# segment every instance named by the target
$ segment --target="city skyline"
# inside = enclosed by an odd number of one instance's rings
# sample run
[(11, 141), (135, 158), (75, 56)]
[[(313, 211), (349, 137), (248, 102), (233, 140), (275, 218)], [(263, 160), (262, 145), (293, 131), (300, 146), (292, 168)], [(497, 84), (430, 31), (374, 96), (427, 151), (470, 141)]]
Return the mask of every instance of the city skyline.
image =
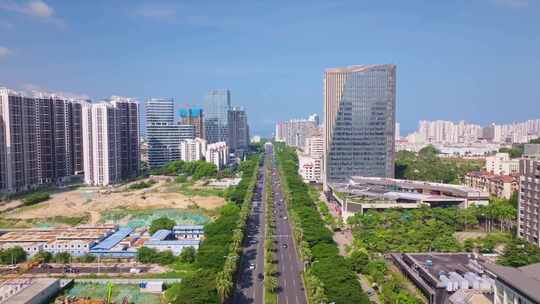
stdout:
[[(79, 3), (40, 1), (42, 11), (26, 6), (30, 1), (5, 1), (0, 1), (0, 33), (3, 39), (0, 45), (1, 84), (12, 88), (37, 88), (89, 94), (92, 98), (117, 94), (143, 100), (151, 96), (173, 96), (182, 104), (186, 102), (201, 106), (206, 91), (215, 88), (230, 88), (235, 94), (234, 103), (243, 105), (251, 115), (253, 134), (270, 135), (275, 121), (303, 116), (303, 111), (322, 113), (320, 87), (320, 79), (326, 67), (372, 63), (393, 63), (401, 68), (398, 76), (397, 117), (404, 134), (413, 130), (420, 119), (468, 120), (482, 124), (518, 121), (540, 116), (537, 104), (540, 97), (532, 88), (537, 77), (540, 63), (535, 59), (540, 47), (534, 28), (538, 28), (539, 2), (522, 0), (494, 0), (435, 2), (414, 1), (406, 3), (383, 1), (375, 3), (334, 2), (286, 3), (281, 10), (271, 10), (272, 4), (251, 4), (237, 6), (218, 3), (183, 4), (158, 1), (152, 3), (135, 1), (125, 4), (103, 2)], [(44, 69), (56, 70), (54, 74), (38, 72)], [(360, 41), (350, 40), (351, 35), (362, 36)], [(346, 43), (347, 47), (336, 50), (334, 46)], [(287, 108), (289, 117), (283, 117), (282, 108)], [(400, 51), (395, 51), (396, 43), (400, 44)], [(108, 73), (112, 66), (116, 73)], [(277, 21), (280, 26), (269, 26)], [(41, 48), (31, 48), (38, 43)]]

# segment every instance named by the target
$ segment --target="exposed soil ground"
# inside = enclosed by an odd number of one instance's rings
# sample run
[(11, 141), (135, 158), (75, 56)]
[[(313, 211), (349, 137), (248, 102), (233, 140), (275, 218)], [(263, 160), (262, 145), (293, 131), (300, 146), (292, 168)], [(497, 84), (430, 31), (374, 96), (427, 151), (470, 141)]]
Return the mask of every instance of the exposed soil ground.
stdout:
[(225, 202), (223, 198), (215, 196), (187, 196), (177, 191), (174, 182), (164, 178), (160, 178), (156, 184), (149, 188), (137, 190), (128, 190), (126, 185), (110, 189), (84, 187), (74, 190), (52, 194), (50, 200), (31, 207), (23, 207), (6, 213), (2, 216), (6, 218), (25, 219), (32, 219), (49, 218), (57, 216), (72, 217), (78, 217), (90, 214), (89, 224), (94, 224), (98, 223), (104, 211), (116, 209), (142, 210), (167, 208), (184, 209), (190, 206), (196, 205), (205, 209), (214, 209), (222, 206)]

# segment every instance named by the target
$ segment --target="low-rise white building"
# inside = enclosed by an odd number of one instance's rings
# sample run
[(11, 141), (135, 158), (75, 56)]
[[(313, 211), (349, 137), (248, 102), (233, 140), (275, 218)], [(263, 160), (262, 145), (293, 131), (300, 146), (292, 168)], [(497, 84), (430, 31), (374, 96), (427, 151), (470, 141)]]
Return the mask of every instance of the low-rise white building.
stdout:
[(215, 164), (218, 170), (224, 168), (228, 164), (229, 150), (228, 146), (227, 146), (226, 142), (219, 142), (207, 145), (206, 154), (206, 158), (205, 156), (206, 161)]
[(308, 182), (321, 183), (322, 181), (322, 157), (300, 154), (298, 155), (299, 163), (298, 172), (304, 181), (304, 182)]

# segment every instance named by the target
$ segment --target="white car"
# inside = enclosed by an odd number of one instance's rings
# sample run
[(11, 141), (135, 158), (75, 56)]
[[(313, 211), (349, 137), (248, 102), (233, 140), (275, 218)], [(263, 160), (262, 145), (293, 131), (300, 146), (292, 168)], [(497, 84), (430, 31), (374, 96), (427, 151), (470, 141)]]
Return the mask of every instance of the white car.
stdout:
[(249, 269), (252, 270), (254, 270), (256, 267), (256, 265), (252, 263), (249, 265)]

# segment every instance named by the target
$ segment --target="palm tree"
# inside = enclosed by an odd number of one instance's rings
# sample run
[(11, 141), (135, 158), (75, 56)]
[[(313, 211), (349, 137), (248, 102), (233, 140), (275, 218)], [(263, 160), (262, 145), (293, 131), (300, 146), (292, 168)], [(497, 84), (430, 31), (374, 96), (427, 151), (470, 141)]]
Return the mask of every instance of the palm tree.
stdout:
[(227, 298), (229, 297), (232, 290), (233, 284), (231, 279), (229, 275), (225, 272), (219, 272), (216, 277), (216, 287), (220, 300), (221, 303), (224, 303)]

